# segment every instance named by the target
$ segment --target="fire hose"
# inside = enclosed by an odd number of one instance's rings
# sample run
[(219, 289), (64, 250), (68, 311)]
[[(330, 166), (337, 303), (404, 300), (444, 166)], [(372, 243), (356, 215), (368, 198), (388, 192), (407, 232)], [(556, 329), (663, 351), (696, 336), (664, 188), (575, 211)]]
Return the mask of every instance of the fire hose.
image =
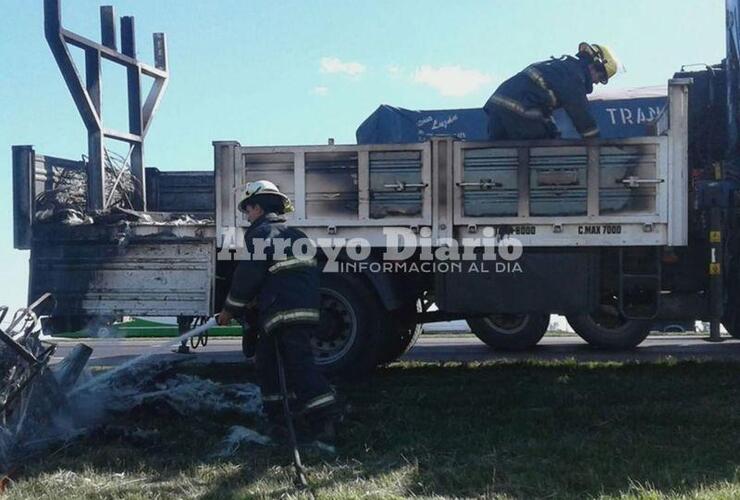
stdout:
[[(201, 346), (203, 347), (207, 346), (208, 342), (208, 330), (206, 330), (201, 333), (190, 337), (190, 345), (192, 349), (196, 349)], [(196, 327), (203, 325), (208, 321), (208, 317), (199, 317), (193, 322), (193, 326)]]

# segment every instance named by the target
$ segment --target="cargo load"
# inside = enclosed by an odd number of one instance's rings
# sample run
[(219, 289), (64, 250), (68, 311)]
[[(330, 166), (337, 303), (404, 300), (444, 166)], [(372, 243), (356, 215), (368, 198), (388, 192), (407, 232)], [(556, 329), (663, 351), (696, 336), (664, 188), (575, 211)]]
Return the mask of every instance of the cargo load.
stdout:
[[(449, 136), (468, 141), (484, 141), (488, 139), (487, 130), (487, 117), (482, 108), (434, 110), (411, 110), (383, 104), (366, 119), (356, 131), (357, 144), (398, 144), (428, 141), (432, 137)], [(654, 121), (666, 106), (666, 88), (661, 86), (612, 91), (605, 91), (590, 97), (590, 109), (597, 122), (603, 138), (610, 139), (649, 136), (648, 124)], [(579, 135), (567, 114), (560, 108), (553, 116), (563, 139), (579, 139)]]

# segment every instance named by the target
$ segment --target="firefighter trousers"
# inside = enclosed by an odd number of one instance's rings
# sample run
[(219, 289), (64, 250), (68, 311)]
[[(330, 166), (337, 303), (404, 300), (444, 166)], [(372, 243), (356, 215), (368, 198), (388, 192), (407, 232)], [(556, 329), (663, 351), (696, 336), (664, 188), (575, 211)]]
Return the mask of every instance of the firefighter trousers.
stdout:
[(271, 421), (281, 421), (283, 413), (281, 392), (276, 349), (279, 346), (285, 372), (291, 407), (294, 413), (303, 414), (308, 420), (321, 419), (331, 415), (336, 405), (336, 397), (326, 379), (315, 364), (310, 339), (313, 326), (297, 324), (275, 328), (268, 334), (260, 334), (256, 346), (256, 376), (262, 392), (264, 410)]
[(558, 137), (558, 133), (557, 128), (552, 120), (529, 118), (520, 115), (510, 110), (497, 106), (492, 106), (486, 109), (488, 116), (488, 132), (490, 140), (522, 140), (553, 139)]

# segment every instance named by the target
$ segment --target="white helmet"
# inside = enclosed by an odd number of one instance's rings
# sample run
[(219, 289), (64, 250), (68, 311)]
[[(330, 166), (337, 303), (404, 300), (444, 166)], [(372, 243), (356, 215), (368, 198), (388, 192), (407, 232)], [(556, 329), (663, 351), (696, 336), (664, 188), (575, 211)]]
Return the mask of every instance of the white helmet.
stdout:
[(246, 184), (244, 198), (239, 202), (238, 209), (245, 212), (247, 202), (258, 196), (275, 196), (281, 199), (283, 204), (283, 213), (288, 213), (293, 211), (293, 206), (290, 200), (285, 194), (281, 193), (277, 186), (273, 183), (267, 180), (257, 180), (259, 181), (250, 182)]

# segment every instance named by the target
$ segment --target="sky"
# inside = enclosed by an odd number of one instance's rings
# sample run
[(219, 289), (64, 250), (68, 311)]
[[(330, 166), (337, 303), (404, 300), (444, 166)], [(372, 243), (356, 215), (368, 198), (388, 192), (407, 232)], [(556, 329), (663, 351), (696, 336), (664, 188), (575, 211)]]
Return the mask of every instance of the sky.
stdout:
[[(168, 36), (171, 82), (146, 140), (146, 165), (166, 170), (212, 170), (212, 140), (238, 140), (243, 145), (322, 144), (334, 137), (337, 143), (354, 143), (355, 130), (381, 103), (415, 109), (480, 107), (500, 82), (535, 61), (574, 52), (580, 41), (607, 44), (617, 53), (626, 71), (609, 83), (610, 89), (662, 85), (685, 64), (720, 62), (724, 54), (724, 0), (623, 0), (616, 2), (572, 0), (459, 0), (392, 0), (111, 0), (118, 16), (133, 15), (136, 19), (138, 57), (152, 63), (151, 33), (164, 31)], [(87, 150), (85, 129), (43, 37), (42, 0), (0, 0), (0, 221), (1, 303), (17, 307), (26, 302), (29, 253), (13, 249), (11, 145), (31, 143), (40, 154), (77, 159)], [(125, 129), (125, 73), (112, 64), (103, 66), (103, 118), (107, 128)], [(63, 0), (64, 27), (99, 41), (99, 1)]]

